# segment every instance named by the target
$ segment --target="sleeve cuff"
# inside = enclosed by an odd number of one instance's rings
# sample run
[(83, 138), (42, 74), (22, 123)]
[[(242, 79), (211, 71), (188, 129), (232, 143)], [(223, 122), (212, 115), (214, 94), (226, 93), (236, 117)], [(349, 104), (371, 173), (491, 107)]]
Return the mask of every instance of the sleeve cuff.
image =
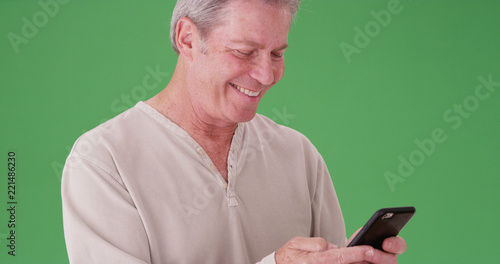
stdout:
[(275, 252), (272, 253), (261, 260), (260, 262), (256, 263), (257, 264), (276, 264), (275, 259)]

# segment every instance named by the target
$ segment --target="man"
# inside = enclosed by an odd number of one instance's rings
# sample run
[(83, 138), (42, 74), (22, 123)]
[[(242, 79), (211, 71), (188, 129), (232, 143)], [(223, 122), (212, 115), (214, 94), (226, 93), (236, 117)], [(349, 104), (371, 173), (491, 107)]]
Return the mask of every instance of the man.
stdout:
[(74, 263), (256, 263), (396, 263), (396, 255), (405, 251), (406, 244), (401, 237), (388, 238), (384, 243), (384, 252), (365, 246), (342, 248), (346, 242), (344, 223), (330, 177), (321, 156), (308, 140), (296, 131), (283, 127), (256, 113), (259, 101), (269, 89), (283, 77), (285, 52), (289, 28), (299, 4), (299, 0), (178, 0), (172, 20), (172, 44), (179, 57), (172, 79), (164, 90), (146, 102), (140, 102), (134, 107), (82, 136), (75, 144), (65, 166), (62, 187), (65, 235), (70, 261)]

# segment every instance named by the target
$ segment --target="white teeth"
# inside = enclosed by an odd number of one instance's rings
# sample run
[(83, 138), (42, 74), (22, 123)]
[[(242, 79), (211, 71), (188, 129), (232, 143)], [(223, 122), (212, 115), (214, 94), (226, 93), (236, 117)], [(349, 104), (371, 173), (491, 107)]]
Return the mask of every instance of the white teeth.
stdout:
[(239, 91), (251, 97), (255, 97), (259, 95), (260, 93), (260, 91), (258, 92), (251, 91), (238, 86), (232, 83), (229, 83)]

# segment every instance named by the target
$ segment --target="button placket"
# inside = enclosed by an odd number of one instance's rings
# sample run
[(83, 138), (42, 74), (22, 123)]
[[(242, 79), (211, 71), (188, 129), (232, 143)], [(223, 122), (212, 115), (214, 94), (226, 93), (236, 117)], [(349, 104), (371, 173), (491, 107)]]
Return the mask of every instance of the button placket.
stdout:
[(197, 152), (198, 152), (200, 156), (202, 156), (206, 153), (205, 152), (200, 146), (197, 150)]

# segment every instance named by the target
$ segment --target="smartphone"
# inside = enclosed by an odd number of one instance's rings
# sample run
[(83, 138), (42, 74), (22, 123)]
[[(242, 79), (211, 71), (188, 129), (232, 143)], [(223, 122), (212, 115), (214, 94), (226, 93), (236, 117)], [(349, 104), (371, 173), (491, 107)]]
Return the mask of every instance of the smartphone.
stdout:
[(395, 207), (393, 208), (383, 208), (379, 210), (373, 215), (356, 236), (347, 246), (348, 247), (359, 245), (369, 245), (377, 249), (382, 250), (382, 244), (385, 239), (389, 237), (396, 236), (412, 217), (415, 213), (415, 207)]

